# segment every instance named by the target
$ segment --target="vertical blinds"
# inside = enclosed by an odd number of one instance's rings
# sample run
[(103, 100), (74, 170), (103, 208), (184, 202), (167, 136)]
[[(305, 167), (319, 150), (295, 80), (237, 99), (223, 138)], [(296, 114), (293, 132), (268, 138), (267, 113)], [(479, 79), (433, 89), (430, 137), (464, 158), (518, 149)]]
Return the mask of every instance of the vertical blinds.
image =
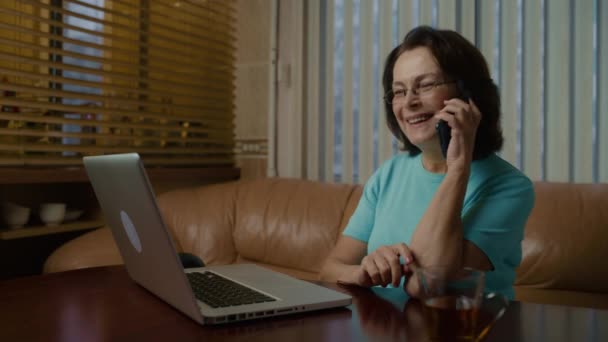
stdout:
[(234, 133), (235, 53), (235, 10), (233, 1), (213, 0), (170, 1), (166, 0), (5, 0), (0, 3), (0, 86), (2, 111), (0, 115), (0, 165), (79, 165), (82, 156), (136, 151), (140, 153), (148, 165), (231, 165), (233, 161)]
[[(384, 61), (390, 50), (400, 42), (408, 31), (419, 24), (456, 30), (465, 36), (481, 50), (489, 64), (494, 81), (500, 86), (502, 105), (502, 126), (506, 142), (500, 155), (535, 180), (583, 182), (608, 182), (608, 66), (600, 62), (608, 58), (608, 1), (542, 0), (386, 0), (309, 0), (307, 8), (308, 31), (307, 50), (308, 60), (319, 60), (320, 77), (309, 73), (305, 81), (318, 85), (319, 92), (307, 92), (304, 102), (319, 103), (319, 114), (306, 113), (308, 140), (326, 142), (323, 146), (308, 150), (307, 160), (320, 160), (307, 166), (307, 177), (329, 181), (364, 182), (379, 165), (397, 152), (394, 139), (386, 127), (382, 99), (380, 78)], [(320, 30), (309, 30), (318, 25)]]

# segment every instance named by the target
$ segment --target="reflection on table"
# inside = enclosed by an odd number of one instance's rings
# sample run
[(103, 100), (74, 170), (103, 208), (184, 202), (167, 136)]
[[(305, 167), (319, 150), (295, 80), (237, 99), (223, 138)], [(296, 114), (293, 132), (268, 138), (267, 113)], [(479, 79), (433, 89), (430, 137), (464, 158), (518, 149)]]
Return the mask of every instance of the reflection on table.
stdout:
[[(132, 281), (122, 265), (79, 270), (40, 276), (19, 278), (0, 282), (0, 341), (126, 341), (153, 340), (218, 341), (395, 341), (428, 341), (428, 329), (420, 301), (408, 299), (401, 289), (394, 289), (345, 287), (327, 283), (318, 284), (353, 295), (353, 304), (345, 308), (331, 309), (215, 326), (201, 326)], [(553, 305), (511, 302), (505, 314), (489, 331), (484, 341), (552, 341), (608, 341), (608, 310), (601, 310)]]

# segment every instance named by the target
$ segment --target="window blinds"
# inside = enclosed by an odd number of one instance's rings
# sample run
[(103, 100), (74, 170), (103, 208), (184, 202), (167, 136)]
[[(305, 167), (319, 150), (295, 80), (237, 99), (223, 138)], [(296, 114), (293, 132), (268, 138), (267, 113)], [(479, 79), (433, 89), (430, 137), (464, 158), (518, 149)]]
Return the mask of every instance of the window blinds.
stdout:
[(542, 0), (517, 1), (503, 0), (333, 0), (329, 1), (309, 0), (307, 7), (306, 56), (322, 77), (310, 71), (303, 80), (313, 85), (304, 98), (305, 103), (318, 104), (318, 113), (312, 113), (313, 107), (306, 111), (308, 140), (307, 160), (306, 171), (307, 178), (339, 182), (365, 182), (374, 170), (397, 152), (395, 141), (386, 127), (380, 81), (385, 58), (411, 28), (424, 25), (456, 30), (464, 35), (481, 50), (489, 64), (493, 79), (500, 87), (502, 106), (502, 125), (505, 141), (501, 156), (519, 168), (534, 180), (569, 182), (608, 182), (608, 68), (605, 63), (608, 47), (608, 1)]
[(210, 0), (196, 1), (141, 0), (137, 1), (101, 0), (5, 0), (0, 3), (0, 86), (2, 111), (0, 115), (0, 166), (33, 165), (79, 165), (82, 156), (136, 151), (141, 154), (147, 165), (232, 165), (234, 141), (235, 10), (233, 1)]

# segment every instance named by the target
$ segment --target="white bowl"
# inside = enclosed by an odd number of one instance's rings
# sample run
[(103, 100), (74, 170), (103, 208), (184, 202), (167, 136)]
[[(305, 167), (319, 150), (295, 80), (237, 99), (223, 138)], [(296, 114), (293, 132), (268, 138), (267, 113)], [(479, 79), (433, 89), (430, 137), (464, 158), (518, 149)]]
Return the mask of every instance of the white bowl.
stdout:
[(84, 211), (83, 210), (73, 209), (67, 209), (65, 213), (64, 221), (67, 222), (76, 220), (82, 215)]
[(9, 228), (13, 229), (17, 229), (23, 227), (29, 220), (31, 209), (27, 207), (23, 207), (11, 202), (2, 203), (2, 209), (1, 207), (3, 221), (6, 223)]
[(66, 207), (66, 203), (45, 203), (40, 206), (40, 219), (48, 226), (55, 226), (61, 223), (65, 217)]

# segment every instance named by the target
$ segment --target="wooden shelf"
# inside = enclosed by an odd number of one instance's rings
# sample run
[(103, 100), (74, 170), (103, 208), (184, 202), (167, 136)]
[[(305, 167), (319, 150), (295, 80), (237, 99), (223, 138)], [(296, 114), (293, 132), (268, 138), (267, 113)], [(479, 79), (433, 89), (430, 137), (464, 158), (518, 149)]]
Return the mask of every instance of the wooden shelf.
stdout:
[[(89, 181), (85, 171), (82, 167), (71, 167), (69, 168), (0, 168), (0, 184), (27, 184), (60, 183), (88, 183)], [(235, 180), (239, 179), (240, 175), (240, 169), (232, 167), (183, 168), (161, 167), (149, 167), (145, 169), (151, 181), (158, 181), (180, 179), (180, 180), (189, 179), (195, 180), (199, 179), (206, 182), (213, 182)]]
[(72, 223), (68, 223), (55, 226), (27, 226), (22, 228), (9, 230), (0, 230), (0, 240), (7, 240), (38, 236), (52, 234), (84, 230), (102, 227), (106, 223), (102, 220), (95, 220), (93, 221), (77, 221)]

